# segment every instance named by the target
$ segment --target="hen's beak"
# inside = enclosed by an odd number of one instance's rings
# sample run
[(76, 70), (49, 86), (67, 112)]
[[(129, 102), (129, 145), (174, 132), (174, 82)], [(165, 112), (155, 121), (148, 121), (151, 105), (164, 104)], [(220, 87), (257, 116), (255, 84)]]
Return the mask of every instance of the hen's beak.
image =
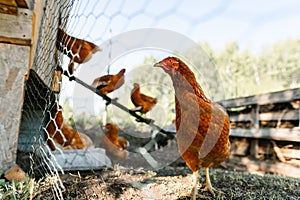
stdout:
[(163, 65), (159, 62), (158, 62), (154, 64), (154, 67), (163, 67)]
[(170, 69), (163, 64), (164, 63), (159, 62), (157, 63), (156, 64), (155, 62), (154, 67), (161, 67), (165, 72), (166, 70), (166, 72), (170, 70)]

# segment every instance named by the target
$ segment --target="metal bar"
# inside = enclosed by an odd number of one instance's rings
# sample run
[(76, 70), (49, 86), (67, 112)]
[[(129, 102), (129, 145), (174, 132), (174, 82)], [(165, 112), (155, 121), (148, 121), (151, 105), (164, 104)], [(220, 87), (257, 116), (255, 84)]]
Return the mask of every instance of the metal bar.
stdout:
[(57, 70), (61, 70), (62, 71), (64, 75), (68, 77), (70, 81), (75, 81), (83, 86), (88, 89), (100, 96), (106, 101), (109, 103), (114, 105), (124, 111), (128, 113), (137, 119), (137, 121), (145, 123), (150, 126), (156, 129), (162, 133), (166, 135), (173, 135), (176, 133), (168, 131), (167, 131), (158, 126), (159, 125), (154, 124), (154, 120), (147, 118), (145, 118), (139, 115), (135, 112), (129, 109), (123, 105), (117, 102), (117, 100), (112, 99), (109, 97), (103, 94), (95, 88), (92, 87), (86, 83), (74, 76), (70, 76), (68, 72), (64, 70), (59, 66), (57, 66)]

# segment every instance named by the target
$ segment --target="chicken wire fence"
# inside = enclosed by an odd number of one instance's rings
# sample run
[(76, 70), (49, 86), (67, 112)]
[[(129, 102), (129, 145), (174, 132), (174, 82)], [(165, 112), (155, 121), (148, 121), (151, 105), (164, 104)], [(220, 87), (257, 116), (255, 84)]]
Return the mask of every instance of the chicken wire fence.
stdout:
[[(126, 80), (124, 86), (109, 96), (112, 98), (117, 97), (121, 105), (132, 108), (129, 96), (133, 83), (139, 82), (143, 91), (159, 98), (159, 103), (147, 117), (155, 120), (159, 127), (168, 127), (170, 123), (173, 131), (172, 121), (175, 116), (173, 109), (174, 105), (174, 94), (170, 80), (160, 72), (154, 71), (151, 66), (159, 59), (169, 55), (176, 55), (188, 61), (204, 87), (213, 99), (220, 99), (224, 96), (221, 82), (214, 64), (204, 50), (186, 36), (174, 31), (179, 26), (193, 35), (199, 24), (206, 20), (205, 13), (200, 13), (196, 16), (191, 16), (181, 8), (186, 4), (181, 1), (173, 1), (166, 4), (160, 3), (157, 8), (158, 1), (81, 1), (62, 1), (46, 0), (44, 4), (35, 59), (28, 79), (25, 86), (25, 94), (18, 148), (18, 164), (35, 177), (47, 177), (51, 179), (51, 187), (55, 198), (63, 198), (63, 183), (60, 178), (60, 173), (67, 169), (79, 170), (94, 169), (112, 163), (104, 156), (104, 151), (98, 149), (99, 145), (99, 140), (103, 134), (101, 126), (104, 121), (117, 123), (122, 133), (127, 134), (127, 138), (141, 138), (142, 142), (147, 141), (147, 137), (151, 138), (155, 132), (151, 126), (142, 125), (127, 113), (112, 105), (106, 107), (103, 99), (87, 88), (63, 75), (57, 66), (61, 66), (66, 72), (70, 63), (70, 58), (57, 49), (57, 32), (59, 27), (71, 36), (89, 41), (98, 45), (101, 50), (93, 55), (90, 61), (82, 64), (75, 63), (75, 69), (74, 76), (90, 85), (95, 78), (101, 75), (117, 73), (121, 68), (126, 67)], [(64, 148), (68, 142), (63, 133), (64, 124), (68, 124), (67, 129), (77, 132), (77, 128), (91, 139), (96, 150), (81, 148)], [(153, 155), (148, 158), (161, 167), (167, 165), (179, 157), (176, 151), (177, 156), (166, 160), (160, 160)], [(60, 145), (54, 142), (54, 138), (60, 136), (63, 141)], [(56, 121), (63, 114), (63, 124)], [(92, 120), (96, 120), (96, 128), (91, 126)], [(142, 166), (144, 162), (136, 163), (135, 167)], [(133, 127), (141, 132), (134, 132), (129, 127)], [(215, 82), (205, 82), (212, 78)], [(220, 10), (222, 6), (220, 2)]]

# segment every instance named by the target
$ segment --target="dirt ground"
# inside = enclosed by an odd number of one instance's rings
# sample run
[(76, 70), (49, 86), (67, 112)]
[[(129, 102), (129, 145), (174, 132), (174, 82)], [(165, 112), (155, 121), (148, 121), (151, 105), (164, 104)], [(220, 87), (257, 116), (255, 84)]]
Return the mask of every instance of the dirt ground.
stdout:
[[(62, 192), (63, 199), (84, 199), (88, 200), (105, 199), (121, 199), (125, 200), (134, 199), (151, 199), (155, 200), (184, 199), (191, 199), (180, 196), (183, 194), (189, 194), (191, 191), (193, 178), (190, 171), (178, 154), (176, 143), (172, 143), (162, 149), (150, 152), (151, 157), (156, 161), (154, 162), (145, 155), (131, 152), (127, 160), (121, 162), (113, 168), (107, 167), (99, 170), (66, 172), (60, 176), (65, 188)], [(210, 170), (210, 176), (212, 184), (219, 191), (214, 198), (210, 193), (202, 191), (203, 187), (200, 187), (199, 192), (203, 197), (198, 199), (285, 199), (300, 200), (300, 179), (285, 176), (296, 176), (300, 169), (298, 164), (287, 164), (283, 165), (278, 161), (270, 160), (260, 161), (252, 160), (246, 157), (231, 157), (219, 167)], [(54, 199), (55, 191), (49, 185), (45, 184), (37, 188), (36, 199)], [(205, 183), (205, 178), (204, 171), (200, 170), (201, 178), (199, 182), (200, 186)], [(286, 175), (281, 173), (288, 171)], [(282, 170), (283, 166), (288, 168)]]
[[(62, 193), (64, 199), (89, 199), (93, 200), (100, 199), (122, 199), (126, 200), (133, 199), (155, 199), (159, 200), (180, 199), (191, 199), (189, 198), (180, 198), (181, 194), (190, 193), (192, 185), (192, 178), (190, 170), (185, 167), (168, 167), (155, 171), (146, 171), (142, 169), (131, 169), (120, 167), (116, 169), (110, 169), (106, 168), (97, 171), (81, 172), (69, 172), (61, 176), (65, 187)], [(299, 179), (287, 178), (275, 175), (268, 175), (262, 176), (241, 172), (237, 172), (220, 169), (212, 169), (210, 173), (212, 184), (219, 191), (214, 198), (210, 193), (199, 190), (199, 194), (203, 195), (203, 199), (292, 199), (298, 200), (300, 197), (300, 183)], [(41, 193), (36, 195), (37, 199), (41, 195), (43, 199), (53, 199), (53, 190), (48, 187), (38, 189)], [(200, 183), (204, 183), (205, 179), (202, 170), (201, 175)]]

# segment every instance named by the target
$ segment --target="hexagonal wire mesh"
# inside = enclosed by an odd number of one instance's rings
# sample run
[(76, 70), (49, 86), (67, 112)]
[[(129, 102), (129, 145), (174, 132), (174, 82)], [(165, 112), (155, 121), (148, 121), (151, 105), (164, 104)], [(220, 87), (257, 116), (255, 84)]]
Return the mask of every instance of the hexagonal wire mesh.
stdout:
[[(151, 127), (138, 124), (127, 112), (123, 112), (111, 105), (105, 110), (104, 102), (101, 97), (64, 76), (61, 84), (60, 93), (53, 89), (53, 85), (56, 77), (52, 75), (61, 72), (55, 69), (61, 65), (66, 72), (72, 59), (61, 52), (69, 53), (74, 58), (73, 47), (77, 40), (72, 40), (70, 36), (83, 39), (98, 45), (102, 49), (93, 55), (89, 61), (73, 63), (75, 70), (74, 75), (89, 85), (97, 76), (109, 73), (114, 74), (124, 67), (126, 68), (126, 81), (122, 89), (113, 93), (112, 96), (117, 96), (120, 103), (128, 107), (132, 107), (129, 96), (133, 82), (140, 82), (142, 90), (153, 96), (160, 97), (160, 101), (149, 117), (155, 119), (159, 126), (168, 126), (174, 118), (174, 93), (170, 84), (170, 80), (150, 67), (154, 62), (164, 56), (173, 54), (189, 60), (189, 54), (198, 55), (196, 60), (189, 61), (194, 71), (202, 70), (201, 76), (206, 78), (202, 81), (203, 87), (216, 99), (221, 99), (223, 95), (222, 87), (215, 67), (205, 52), (200, 48), (195, 48), (196, 44), (181, 33), (197, 34), (198, 25), (207, 20), (223, 8), (223, 1), (209, 13), (190, 11), (184, 8), (192, 2), (176, 1), (171, 1), (165, 4), (155, 0), (131, 1), (81, 1), (59, 1), (50, 0), (45, 1), (35, 59), (29, 78), (26, 84), (26, 90), (19, 141), (18, 163), (22, 166), (26, 165), (32, 175), (52, 177), (53, 197), (62, 198), (63, 185), (60, 179), (59, 170), (63, 173), (65, 169), (87, 169), (86, 162), (90, 168), (96, 168), (109, 163), (105, 157), (95, 158), (95, 154), (101, 156), (101, 151), (95, 152), (85, 150), (88, 146), (83, 145), (80, 139), (81, 145), (77, 145), (74, 138), (78, 137), (82, 139), (84, 129), (89, 129), (88, 140), (92, 139), (94, 148), (99, 146), (99, 140), (103, 134), (100, 124), (105, 117), (102, 113), (107, 113), (107, 121), (115, 122), (122, 130), (126, 127), (137, 127), (138, 131), (149, 133), (144, 136), (133, 133), (128, 135), (132, 138), (142, 138), (142, 142), (147, 141), (147, 137), (151, 137)], [(96, 115), (96, 129), (81, 126), (80, 120), (89, 124), (86, 120), (85, 113), (91, 121)], [(67, 33), (60, 40), (62, 48), (58, 51), (57, 40), (58, 27)], [(68, 119), (73, 112), (76, 123), (67, 124)], [(62, 116), (67, 109), (61, 108), (71, 106), (72, 110)], [(161, 161), (160, 165), (166, 165), (174, 160)], [(79, 56), (83, 43), (80, 43), (77, 52)], [(206, 83), (205, 79), (215, 79), (213, 83)], [(81, 132), (77, 131), (76, 127), (81, 128)], [(72, 134), (71, 139), (66, 135)], [(90, 165), (91, 160), (96, 161)], [(72, 43), (71, 47), (67, 46)]]

